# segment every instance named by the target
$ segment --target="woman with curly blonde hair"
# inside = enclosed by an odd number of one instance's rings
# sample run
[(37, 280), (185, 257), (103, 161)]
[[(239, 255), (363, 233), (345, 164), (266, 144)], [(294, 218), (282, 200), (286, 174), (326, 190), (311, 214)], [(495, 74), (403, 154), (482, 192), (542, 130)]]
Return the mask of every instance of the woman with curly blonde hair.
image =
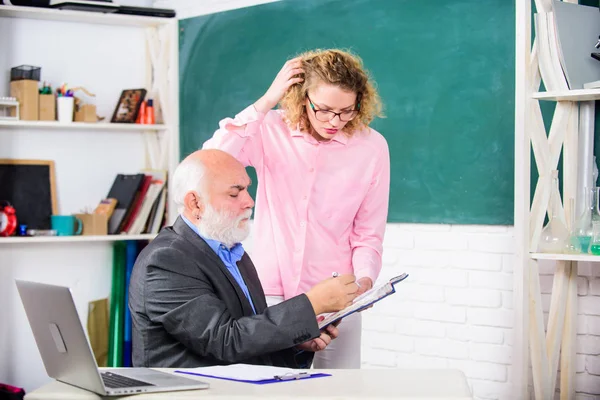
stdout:
[[(378, 276), (382, 266), (382, 243), (387, 219), (390, 177), (389, 151), (385, 137), (368, 126), (374, 118), (381, 115), (381, 102), (371, 79), (357, 56), (345, 51), (331, 49), (308, 51), (286, 62), (265, 94), (235, 117), (222, 120), (214, 136), (204, 144), (203, 148), (218, 148), (230, 153), (245, 165), (255, 167), (258, 179), (254, 228), (254, 247), (252, 254), (269, 305), (274, 305), (286, 299), (305, 293), (319, 281), (338, 274), (354, 274), (359, 285), (359, 294), (371, 288)], [(314, 368), (360, 368), (361, 317), (358, 313), (345, 318), (339, 326), (339, 336), (314, 357)], [(305, 350), (311, 348), (304, 345), (299, 347)], [(231, 196), (236, 196), (234, 187)]]

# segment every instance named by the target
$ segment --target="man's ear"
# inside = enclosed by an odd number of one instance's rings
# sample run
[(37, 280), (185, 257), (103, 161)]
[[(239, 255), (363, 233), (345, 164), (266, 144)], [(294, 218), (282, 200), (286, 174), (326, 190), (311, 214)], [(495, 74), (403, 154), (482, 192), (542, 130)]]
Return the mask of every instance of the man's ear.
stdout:
[(195, 192), (189, 191), (184, 198), (184, 202), (186, 209), (190, 211), (194, 218), (198, 220), (200, 219), (204, 212), (204, 204), (201, 198)]

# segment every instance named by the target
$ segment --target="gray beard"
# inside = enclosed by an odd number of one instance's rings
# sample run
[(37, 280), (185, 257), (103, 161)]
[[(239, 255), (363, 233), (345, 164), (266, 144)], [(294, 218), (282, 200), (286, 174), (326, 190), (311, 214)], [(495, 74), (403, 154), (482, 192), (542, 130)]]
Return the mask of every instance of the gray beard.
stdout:
[(246, 239), (249, 235), (250, 231), (249, 223), (244, 227), (239, 227), (240, 221), (251, 216), (253, 210), (249, 210), (239, 217), (233, 217), (230, 212), (219, 211), (213, 208), (210, 204), (206, 204), (204, 212), (201, 219), (196, 225), (201, 235), (206, 238), (218, 241), (230, 248)]

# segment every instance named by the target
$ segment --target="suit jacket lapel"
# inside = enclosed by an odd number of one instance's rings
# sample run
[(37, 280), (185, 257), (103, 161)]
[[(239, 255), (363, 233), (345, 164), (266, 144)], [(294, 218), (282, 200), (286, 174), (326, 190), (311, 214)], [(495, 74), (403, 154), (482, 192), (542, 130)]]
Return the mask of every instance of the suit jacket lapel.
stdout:
[(248, 289), (257, 314), (262, 313), (267, 307), (264, 293), (258, 276), (256, 270), (247, 253), (244, 253), (243, 257), (237, 264), (241, 274)]
[(227, 278), (233, 287), (238, 297), (240, 304), (246, 315), (252, 315), (253, 311), (244, 293), (233, 276), (220, 258), (205, 241), (190, 228), (181, 217), (178, 217), (173, 225), (173, 230), (191, 243), (195, 249), (199, 250), (198, 257), (207, 257)]

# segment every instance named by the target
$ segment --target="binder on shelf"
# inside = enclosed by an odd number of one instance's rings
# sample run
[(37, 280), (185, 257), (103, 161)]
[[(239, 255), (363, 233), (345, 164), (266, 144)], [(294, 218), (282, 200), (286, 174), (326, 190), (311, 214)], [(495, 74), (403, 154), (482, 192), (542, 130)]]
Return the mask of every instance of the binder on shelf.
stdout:
[(202, 367), (185, 369), (179, 369), (174, 372), (178, 373), (218, 379), (255, 384), (266, 384), (282, 382), (315, 378), (331, 376), (331, 374), (325, 373), (320, 373), (309, 370), (304, 370), (260, 365), (240, 364), (221, 366)]
[(109, 225), (108, 234), (118, 234), (121, 230), (130, 213), (138, 191), (145, 178), (145, 174), (118, 174), (106, 198), (113, 198), (117, 199), (117, 205), (113, 212), (109, 221)]

